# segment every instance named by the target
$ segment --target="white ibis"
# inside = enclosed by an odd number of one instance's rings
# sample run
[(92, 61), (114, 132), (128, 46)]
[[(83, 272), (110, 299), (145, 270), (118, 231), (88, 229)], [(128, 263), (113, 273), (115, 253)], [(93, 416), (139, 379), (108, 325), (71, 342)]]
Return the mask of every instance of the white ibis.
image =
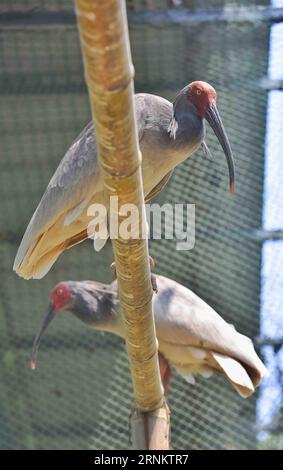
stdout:
[[(66, 153), (51, 180), (26, 230), (15, 258), (14, 269), (23, 278), (42, 278), (50, 269), (60, 254), (65, 250), (87, 238), (87, 229), (90, 219), (87, 214), (88, 207), (94, 203), (104, 203), (105, 199), (102, 178), (97, 158), (96, 138), (92, 123), (89, 123)], [(228, 163), (230, 182), (230, 191), (234, 192), (234, 164), (231, 148), (216, 106), (217, 92), (207, 83), (199, 81), (190, 84), (181, 90), (173, 104), (161, 97), (149, 94), (135, 94), (135, 103), (139, 142), (142, 154), (142, 171), (145, 199), (149, 200), (160, 192), (167, 182), (174, 168), (197, 150), (204, 143), (205, 133), (204, 118), (209, 122), (223, 149)], [(103, 244), (100, 239), (96, 249), (102, 248)]]
[[(247, 397), (253, 393), (255, 388), (268, 373), (264, 365), (254, 350), (253, 343), (248, 337), (238, 333), (234, 327), (226, 322), (212, 308), (189, 289), (166, 277), (157, 276), (159, 292), (153, 297), (153, 306), (159, 350), (160, 368), (165, 390), (167, 391), (169, 383), (171, 367), (174, 367), (181, 376), (190, 383), (195, 383), (194, 375), (199, 374), (207, 378), (216, 373), (222, 373), (241, 396)], [(91, 281), (69, 281), (58, 284), (52, 291), (49, 307), (40, 329), (35, 339), (31, 359), (31, 368), (34, 369), (37, 352), (41, 338), (51, 320), (64, 310), (72, 313), (78, 318), (89, 326), (98, 330), (107, 331), (115, 334), (124, 337), (124, 328), (119, 305), (116, 280), (110, 286)]]

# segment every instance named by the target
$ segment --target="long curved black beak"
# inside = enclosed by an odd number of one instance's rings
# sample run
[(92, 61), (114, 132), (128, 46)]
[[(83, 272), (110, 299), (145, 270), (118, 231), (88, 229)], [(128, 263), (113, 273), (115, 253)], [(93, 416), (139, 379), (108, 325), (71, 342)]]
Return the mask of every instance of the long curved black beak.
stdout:
[(205, 119), (207, 120), (213, 130), (221, 145), (225, 154), (228, 166), (229, 171), (230, 187), (230, 191), (232, 194), (235, 190), (235, 171), (233, 155), (229, 141), (215, 102), (210, 102), (207, 107), (205, 115)]
[(33, 345), (30, 361), (30, 367), (31, 369), (35, 369), (36, 365), (36, 357), (38, 349), (40, 344), (41, 338), (48, 326), (55, 316), (56, 315), (54, 307), (52, 303), (50, 303), (48, 307), (48, 309), (44, 318), (41, 326), (35, 338)]

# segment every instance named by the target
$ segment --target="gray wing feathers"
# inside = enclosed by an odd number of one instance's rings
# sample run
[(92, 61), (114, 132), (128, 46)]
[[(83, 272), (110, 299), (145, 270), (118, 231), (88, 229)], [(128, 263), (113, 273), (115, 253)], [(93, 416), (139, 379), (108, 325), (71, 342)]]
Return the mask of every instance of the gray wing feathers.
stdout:
[[(261, 376), (267, 375), (267, 370), (255, 352), (252, 341), (247, 337), (237, 332), (234, 327), (229, 324), (223, 319), (206, 303), (190, 290), (172, 280), (158, 276), (158, 287), (159, 293), (154, 302), (154, 307), (156, 323), (156, 327), (162, 331), (162, 337), (164, 341), (175, 342), (179, 345), (184, 345), (200, 346), (200, 341), (204, 347), (220, 353), (226, 354), (258, 370)], [(162, 309), (162, 305), (167, 305), (166, 309)]]
[(36, 238), (50, 226), (60, 215), (74, 209), (80, 204), (82, 211), (84, 206), (83, 201), (88, 199), (92, 196), (89, 194), (90, 188), (97, 188), (99, 181), (99, 167), (97, 163), (96, 146), (96, 141), (92, 123), (89, 123), (69, 149), (63, 158), (47, 187), (45, 192), (27, 228), (19, 248), (14, 264), (14, 269), (19, 265), (27, 252), (32, 246), (36, 242)]
[[(28, 251), (32, 249), (38, 238), (42, 233), (46, 232), (51, 225), (63, 214), (65, 214), (64, 224), (67, 225), (73, 222), (85, 208), (89, 201), (95, 194), (103, 189), (103, 185), (100, 175), (100, 170), (97, 157), (95, 132), (91, 121), (83, 130), (68, 150), (63, 158), (49, 183), (43, 196), (26, 230), (17, 253), (14, 264), (14, 269), (18, 268)], [(139, 140), (143, 136), (146, 113), (145, 95), (135, 95), (135, 103), (138, 126), (138, 130)]]

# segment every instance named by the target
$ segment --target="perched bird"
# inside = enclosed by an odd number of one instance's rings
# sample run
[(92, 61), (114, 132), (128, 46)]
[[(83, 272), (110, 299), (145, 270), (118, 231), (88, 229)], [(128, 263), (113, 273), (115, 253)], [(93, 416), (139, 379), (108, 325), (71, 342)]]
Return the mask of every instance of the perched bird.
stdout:
[[(60, 254), (66, 249), (88, 238), (87, 228), (91, 218), (87, 214), (88, 207), (94, 203), (106, 204), (102, 177), (97, 158), (96, 137), (92, 124), (89, 123), (66, 153), (51, 180), (26, 230), (15, 258), (14, 269), (23, 278), (42, 278), (50, 269)], [(197, 150), (201, 145), (206, 149), (204, 118), (208, 121), (217, 136), (226, 156), (230, 178), (230, 191), (234, 192), (234, 164), (231, 148), (216, 106), (217, 92), (207, 83), (199, 81), (190, 84), (181, 90), (173, 104), (161, 97), (149, 94), (135, 94), (135, 104), (139, 141), (142, 154), (142, 172), (145, 200), (148, 201), (162, 190), (169, 179), (174, 168)], [(106, 240), (95, 239), (95, 249), (101, 249)], [(104, 224), (107, 228), (107, 215)]]
[[(252, 394), (262, 378), (268, 374), (264, 365), (256, 353), (251, 340), (247, 337), (237, 332), (235, 328), (223, 320), (213, 309), (190, 290), (171, 279), (161, 276), (157, 276), (158, 286), (158, 292), (153, 298), (153, 308), (158, 342), (160, 369), (165, 390), (168, 390), (172, 366), (186, 380), (190, 383), (195, 383), (194, 375), (199, 374), (205, 377), (209, 377), (215, 373), (222, 373), (241, 396), (246, 397)], [(124, 337), (124, 328), (119, 305), (116, 281), (109, 285), (91, 281), (69, 281), (58, 284), (52, 291), (50, 303), (41, 327), (34, 341), (30, 365), (33, 370), (35, 366), (36, 356), (42, 336), (51, 320), (59, 313), (64, 310), (69, 311), (89, 326), (98, 330), (107, 331), (115, 334)]]

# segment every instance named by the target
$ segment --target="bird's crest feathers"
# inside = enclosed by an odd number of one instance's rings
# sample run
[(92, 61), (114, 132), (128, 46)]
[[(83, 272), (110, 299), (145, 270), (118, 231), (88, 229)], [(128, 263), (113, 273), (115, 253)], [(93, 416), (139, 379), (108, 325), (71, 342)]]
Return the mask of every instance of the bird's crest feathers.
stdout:
[(176, 135), (178, 128), (178, 123), (174, 115), (171, 120), (168, 128), (168, 132), (171, 138), (174, 140), (176, 139)]

